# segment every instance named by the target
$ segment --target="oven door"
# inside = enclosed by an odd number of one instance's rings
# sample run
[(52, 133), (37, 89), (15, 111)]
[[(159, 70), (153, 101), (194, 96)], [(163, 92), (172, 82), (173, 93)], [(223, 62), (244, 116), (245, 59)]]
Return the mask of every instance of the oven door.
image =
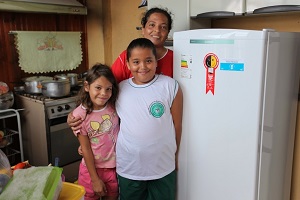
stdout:
[(62, 118), (54, 119), (50, 120), (50, 152), (51, 152), (49, 156), (50, 156), (51, 163), (60, 167), (73, 163), (82, 159), (82, 157), (78, 153), (79, 142), (77, 138), (74, 134), (70, 127), (68, 125), (66, 121), (68, 117), (64, 117)]

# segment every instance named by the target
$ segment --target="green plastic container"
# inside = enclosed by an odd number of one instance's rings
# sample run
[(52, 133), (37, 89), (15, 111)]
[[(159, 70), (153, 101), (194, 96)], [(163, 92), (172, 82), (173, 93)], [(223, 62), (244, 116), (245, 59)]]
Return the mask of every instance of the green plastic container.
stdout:
[(6, 200), (10, 199), (19, 200), (31, 200), (35, 199), (42, 200), (54, 200), (58, 199), (59, 194), (62, 188), (62, 179), (61, 181), (62, 168), (56, 167), (49, 166), (45, 167), (32, 167), (25, 169), (19, 169), (14, 171), (14, 175), (4, 189), (4, 190), (0, 195), (0, 200)]

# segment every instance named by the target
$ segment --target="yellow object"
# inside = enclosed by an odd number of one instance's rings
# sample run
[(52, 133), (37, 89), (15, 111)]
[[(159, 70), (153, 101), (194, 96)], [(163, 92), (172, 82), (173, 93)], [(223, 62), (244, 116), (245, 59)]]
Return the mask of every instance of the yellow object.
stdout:
[(92, 128), (92, 129), (96, 131), (97, 130), (100, 128), (100, 123), (98, 122), (92, 121), (91, 120), (90, 125)]
[(85, 192), (85, 190), (83, 186), (67, 182), (63, 182), (62, 190), (61, 191), (58, 200), (79, 200), (83, 199)]

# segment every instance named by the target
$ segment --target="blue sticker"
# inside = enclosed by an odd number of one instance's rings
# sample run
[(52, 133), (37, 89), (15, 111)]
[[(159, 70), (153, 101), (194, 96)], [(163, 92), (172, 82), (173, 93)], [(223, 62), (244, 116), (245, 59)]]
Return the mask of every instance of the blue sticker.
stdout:
[(236, 71), (244, 71), (244, 63), (220, 63), (220, 70)]

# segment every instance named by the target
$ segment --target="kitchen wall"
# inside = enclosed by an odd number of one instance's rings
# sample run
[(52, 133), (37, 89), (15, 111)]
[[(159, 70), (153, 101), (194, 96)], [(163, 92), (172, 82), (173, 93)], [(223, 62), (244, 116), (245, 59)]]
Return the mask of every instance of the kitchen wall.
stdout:
[(102, 1), (88, 0), (90, 1), (87, 1), (88, 12), (87, 19), (87, 34), (88, 42), (87, 46), (88, 50), (88, 61), (89, 65), (88, 68), (89, 68), (94, 64), (98, 62), (105, 63), (105, 59), (104, 44), (105, 43), (104, 36), (104, 17)]
[[(135, 29), (140, 26), (140, 22), (142, 15), (146, 8), (138, 8), (142, 0), (119, 1), (121, 0), (109, 0), (110, 5), (105, 4), (104, 10), (109, 10), (105, 8), (110, 7), (111, 12), (109, 17), (106, 17), (107, 21), (105, 25), (111, 27), (107, 30), (105, 30), (105, 38), (109, 38), (109, 44), (104, 46), (106, 47), (109, 45), (111, 46), (111, 51), (107, 53), (106, 59), (107, 63), (112, 64), (122, 51), (126, 49), (129, 43), (134, 39), (138, 37), (142, 37), (141, 32)], [(109, 27), (104, 27), (107, 28)]]
[(126, 1), (115, 0), (111, 0), (111, 24), (113, 25), (111, 34), (112, 40), (112, 47), (116, 47), (112, 51), (112, 56), (113, 62), (117, 58), (122, 51), (126, 49), (129, 43), (134, 39), (138, 37), (142, 37), (141, 31), (136, 30), (136, 27), (142, 26), (140, 24), (142, 13), (146, 10), (143, 8), (139, 9), (138, 7), (142, 0), (134, 0)]
[(106, 64), (111, 65), (121, 52), (126, 49), (131, 40), (141, 36), (142, 38), (141, 31), (136, 30), (136, 26), (140, 26), (140, 21), (142, 14), (145, 10), (145, 8), (138, 8), (142, 0), (119, 1), (121, 0), (105, 0), (99, 1), (89, 0), (87, 1), (88, 11), (88, 16), (87, 20), (88, 28), (88, 52), (89, 68), (96, 62), (101, 62)]

